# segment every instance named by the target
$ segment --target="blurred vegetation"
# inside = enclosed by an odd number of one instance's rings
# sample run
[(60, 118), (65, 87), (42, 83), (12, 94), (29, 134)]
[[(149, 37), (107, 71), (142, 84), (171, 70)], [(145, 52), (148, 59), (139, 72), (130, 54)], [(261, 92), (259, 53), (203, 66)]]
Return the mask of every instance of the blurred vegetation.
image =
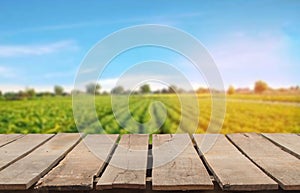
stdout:
[[(82, 116), (75, 121), (82, 123), (76, 126), (73, 116), (72, 105), (72, 98), (69, 96), (55, 96), (57, 97), (46, 96), (33, 99), (8, 101), (6, 100), (0, 100), (0, 133), (46, 133), (69, 132), (78, 132), (77, 127), (86, 132), (93, 133), (127, 133), (130, 131), (150, 133), (171, 133), (178, 132), (178, 127), (180, 122), (181, 116), (188, 120), (194, 120), (193, 109), (198, 107), (192, 104), (186, 106), (187, 111), (181, 115), (182, 110), (178, 99), (175, 94), (167, 94), (151, 95), (146, 96), (142, 95), (131, 95), (129, 102), (130, 116), (123, 112), (127, 111), (127, 106), (119, 106), (117, 112), (112, 111), (110, 95), (101, 96), (96, 96), (95, 101), (95, 106), (97, 114), (97, 120), (90, 118), (89, 112), (82, 112)], [(226, 110), (226, 114), (221, 133), (246, 132), (300, 132), (300, 108), (299, 103), (294, 104), (270, 103), (258, 102), (262, 100), (271, 101), (296, 102), (300, 102), (299, 95), (280, 95), (232, 94), (227, 97)], [(205, 132), (210, 121), (211, 111), (211, 102), (209, 94), (200, 94), (198, 98), (200, 114), (198, 127), (196, 129), (197, 134)], [(152, 118), (154, 120), (145, 128), (135, 128), (136, 126), (131, 124), (131, 118), (138, 122), (145, 123)], [(167, 119), (162, 123), (162, 118), (164, 113), (163, 107), (153, 101), (159, 101), (164, 105), (167, 110)], [(122, 123), (126, 127), (121, 127), (114, 117), (114, 113), (119, 113)], [(182, 125), (179, 132), (184, 132), (190, 129), (188, 124)], [(102, 128), (97, 127), (100, 120)]]

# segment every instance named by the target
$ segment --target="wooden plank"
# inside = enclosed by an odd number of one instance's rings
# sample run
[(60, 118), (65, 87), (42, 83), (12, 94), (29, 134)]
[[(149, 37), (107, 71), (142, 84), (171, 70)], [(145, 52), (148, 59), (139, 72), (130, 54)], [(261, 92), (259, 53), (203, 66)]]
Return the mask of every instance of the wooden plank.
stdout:
[(96, 186), (96, 189), (126, 188), (131, 188), (144, 189), (146, 186), (146, 172), (147, 166), (148, 146), (148, 142), (149, 136), (145, 134), (127, 134), (123, 135), (115, 152), (108, 166), (99, 180)]
[(48, 141), (43, 145), (32, 152), (28, 155), (7, 167), (0, 172), (0, 190), (22, 190), (27, 189), (35, 183), (54, 166), (76, 145), (80, 138), (80, 135), (76, 133), (72, 134), (58, 134)]
[(283, 149), (288, 152), (299, 158), (300, 158), (300, 136), (296, 134), (292, 134), (274, 133), (263, 133), (262, 135), (264, 136)]
[[(207, 165), (210, 169), (222, 190), (247, 191), (270, 190), (278, 189), (278, 184), (273, 180), (269, 177), (254, 164), (241, 153), (224, 135), (216, 134), (194, 134), (194, 138), (198, 146), (200, 151), (203, 153), (203, 157)], [(204, 143), (214, 143), (208, 150)]]
[(112, 150), (117, 140), (119, 135), (89, 135), (84, 138), (84, 140), (72, 150), (60, 164), (51, 171), (43, 178), (39, 182), (37, 188), (42, 188), (50, 190), (89, 190), (93, 188), (93, 180), (95, 176), (102, 172), (104, 165), (107, 161)]
[(51, 137), (54, 135), (48, 134), (29, 134), (19, 139), (0, 148), (0, 170), (4, 169), (4, 168), (27, 155)]
[(232, 134), (228, 135), (231, 141), (245, 154), (264, 171), (275, 180), (278, 182), (281, 187), (285, 190), (300, 190), (300, 160), (294, 156), (284, 151), (279, 147), (274, 144), (262, 136), (258, 134), (253, 133), (251, 134)]
[(0, 147), (5, 146), (7, 144), (11, 143), (11, 142), (16, 140), (24, 136), (21, 134), (0, 134)]
[(153, 135), (153, 142), (152, 150), (153, 158), (152, 181), (152, 189), (155, 190), (212, 190), (214, 186), (206, 169), (200, 158), (197, 153), (188, 134), (178, 134), (174, 135), (170, 134), (164, 134), (162, 135)]

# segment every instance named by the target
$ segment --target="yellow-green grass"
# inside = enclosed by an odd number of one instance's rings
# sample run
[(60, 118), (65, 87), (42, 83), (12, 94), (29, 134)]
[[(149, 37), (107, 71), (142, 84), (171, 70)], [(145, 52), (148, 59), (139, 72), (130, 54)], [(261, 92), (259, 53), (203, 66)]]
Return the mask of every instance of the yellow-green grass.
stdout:
[[(76, 126), (73, 116), (71, 97), (52, 97), (33, 100), (15, 101), (0, 101), (0, 133), (46, 133), (69, 132), (78, 132), (77, 126), (79, 126), (81, 132), (96, 133), (128, 133), (132, 132), (149, 133), (162, 133), (188, 132), (205, 133), (210, 121), (211, 109), (211, 102), (210, 97), (198, 96), (200, 115), (194, 116), (193, 111), (196, 107), (193, 103), (186, 107), (187, 111), (184, 112), (183, 119), (187, 121), (178, 129), (181, 118), (181, 114), (182, 110), (178, 98), (174, 95), (149, 95), (147, 96), (132, 96), (129, 101), (130, 105), (129, 108), (130, 114), (123, 113), (127, 111), (127, 106), (118, 108), (119, 111), (112, 113), (110, 96), (96, 96), (96, 102), (97, 120), (93, 119), (92, 112), (86, 111), (82, 111), (76, 122), (80, 124)], [(299, 103), (293, 104), (256, 102), (244, 100), (228, 100), (226, 104), (226, 112), (223, 126), (219, 133), (250, 132), (289, 132), (300, 133), (300, 108)], [(192, 122), (199, 119), (198, 127), (194, 128), (189, 122)], [(134, 121), (142, 123), (150, 122), (145, 126), (137, 126)], [(162, 120), (165, 106), (167, 113), (167, 120)], [(114, 118), (114, 113), (119, 113), (120, 118), (119, 122)], [(163, 103), (164, 107), (158, 103), (152, 103), (155, 101), (159, 101)], [(98, 127), (98, 119), (102, 125), (102, 129)], [(118, 124), (122, 122), (123, 127)], [(152, 122), (148, 121), (152, 118)], [(229, 98), (235, 98), (230, 96)]]
[(256, 94), (239, 94), (227, 95), (227, 98), (230, 99), (237, 99), (254, 100), (270, 101), (275, 102), (273, 101), (280, 102), (300, 102), (300, 94), (299, 92), (297, 93), (274, 93)]

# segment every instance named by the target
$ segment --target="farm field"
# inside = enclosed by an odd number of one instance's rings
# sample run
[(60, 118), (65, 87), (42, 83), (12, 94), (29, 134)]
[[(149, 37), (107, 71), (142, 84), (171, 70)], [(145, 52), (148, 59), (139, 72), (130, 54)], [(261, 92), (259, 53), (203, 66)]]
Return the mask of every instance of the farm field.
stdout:
[(253, 100), (268, 101), (272, 102), (276, 101), (277, 102), (296, 102), (300, 103), (300, 93), (289, 94), (277, 93), (274, 93), (270, 94), (236, 94), (228, 96), (226, 97), (229, 99), (236, 99)]
[[(91, 118), (89, 112), (82, 112), (82, 116), (76, 120), (81, 131), (89, 133), (128, 133), (132, 132), (137, 133), (163, 133), (192, 132), (201, 133), (205, 132), (210, 122), (211, 108), (211, 101), (209, 97), (200, 95), (198, 98), (200, 114), (199, 115), (199, 124), (194, 128), (193, 122), (198, 118), (192, 115), (196, 107), (187, 105), (182, 116), (184, 121), (179, 130), (178, 128), (182, 112), (179, 100), (175, 95), (133, 95), (130, 99), (130, 113), (127, 113), (127, 106), (119, 106), (117, 111), (112, 112), (110, 96), (97, 96), (95, 103), (98, 118), (103, 126), (102, 129), (98, 127), (98, 120)], [(50, 97), (48, 98), (40, 98), (32, 100), (14, 101), (0, 101), (0, 133), (46, 133), (69, 132), (78, 132), (73, 116), (71, 97)], [(242, 98), (230, 96), (226, 104), (226, 113), (224, 123), (222, 127), (221, 133), (248, 132), (300, 132), (300, 108), (299, 103), (290, 104), (278, 103), (273, 104), (261, 102), (259, 103), (247, 102), (247, 100), (263, 100), (257, 96), (248, 98), (244, 95)], [(273, 100), (269, 96), (268, 101), (280, 101), (295, 102), (298, 96), (282, 96), (283, 100), (277, 100), (281, 96), (275, 96)], [(163, 122), (164, 106), (167, 111), (167, 117)], [(134, 120), (141, 123), (148, 123), (145, 125), (138, 125), (134, 123)], [(114, 114), (121, 119), (115, 120)], [(155, 101), (160, 101), (161, 103), (151, 103)]]

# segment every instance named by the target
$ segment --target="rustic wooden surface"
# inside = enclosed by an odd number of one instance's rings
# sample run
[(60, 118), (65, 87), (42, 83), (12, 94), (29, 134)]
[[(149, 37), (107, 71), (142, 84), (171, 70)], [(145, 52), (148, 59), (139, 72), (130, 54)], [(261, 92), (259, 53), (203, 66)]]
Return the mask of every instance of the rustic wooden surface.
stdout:
[[(244, 134), (216, 135), (195, 135), (193, 140), (186, 134), (168, 135), (153, 135), (153, 145), (148, 145), (149, 136), (140, 134), (122, 135), (118, 143), (119, 135), (87, 135), (83, 141), (80, 134), (35, 135), (0, 135), (0, 159), (5, 166), (0, 171), (0, 193), (13, 192), (25, 193), (42, 192), (99, 192), (103, 193), (110, 192), (158, 192), (162, 193), (166, 191), (176, 193), (186, 189), (192, 192), (223, 192), (239, 191), (272, 192), (286, 192), (281, 189), (292, 190), (300, 190), (300, 160), (298, 156), (299, 148), (298, 134)], [(281, 188), (277, 190), (266, 190), (276, 188), (279, 184)]]
[(300, 136), (296, 134), (289, 134), (271, 133), (263, 133), (262, 135), (269, 139), (270, 140), (274, 143), (279, 146), (286, 151), (292, 154), (300, 159)]
[(16, 140), (14, 143), (10, 143), (1, 148), (0, 149), (0, 170), (4, 169), (6, 167), (12, 163), (20, 159), (28, 154), (47, 140), (54, 135), (46, 134), (29, 134), (25, 136)]
[(267, 190), (278, 189), (277, 183), (269, 177), (258, 168), (248, 159), (232, 144), (229, 141), (224, 135), (216, 134), (211, 134), (207, 135), (203, 134), (194, 134), (194, 138), (200, 150), (203, 151), (204, 146), (200, 145), (206, 137), (207, 142), (216, 138), (214, 144), (208, 151), (203, 154), (204, 159), (211, 171), (214, 175), (221, 188), (225, 190), (237, 190), (242, 191)]
[(24, 136), (25, 135), (19, 134), (0, 134), (0, 147), (1, 147), (15, 140)]
[(80, 138), (79, 134), (58, 134), (42, 146), (38, 148), (27, 156), (20, 160), (10, 165), (4, 169), (0, 171), (0, 189), (14, 189), (18, 190), (27, 189), (35, 183), (54, 166), (59, 162), (76, 143)]
[(144, 134), (138, 134), (134, 135), (130, 134), (125, 134), (127, 135), (123, 135), (115, 152), (108, 166), (101, 177), (96, 186), (96, 189), (126, 188), (137, 188), (137, 189), (146, 187), (146, 171), (147, 167), (148, 147), (149, 136)]
[[(214, 187), (209, 175), (205, 167), (197, 153), (188, 134), (178, 134), (174, 135), (170, 134), (171, 135), (153, 135), (153, 142), (152, 150), (153, 158), (152, 181), (152, 189), (155, 190), (202, 190), (213, 189)], [(183, 149), (183, 152), (179, 151)]]
[(72, 150), (60, 164), (51, 171), (38, 183), (38, 187), (41, 188), (55, 190), (89, 190), (93, 188), (93, 183), (94, 177), (98, 175), (103, 169), (103, 167), (109, 156), (118, 138), (118, 135), (88, 135)]
[(228, 136), (234, 144), (254, 162), (265, 172), (270, 176), (277, 181), (282, 188), (286, 190), (300, 190), (300, 160), (294, 156), (284, 151), (280, 148), (261, 135), (253, 133), (249, 134), (229, 134)]

